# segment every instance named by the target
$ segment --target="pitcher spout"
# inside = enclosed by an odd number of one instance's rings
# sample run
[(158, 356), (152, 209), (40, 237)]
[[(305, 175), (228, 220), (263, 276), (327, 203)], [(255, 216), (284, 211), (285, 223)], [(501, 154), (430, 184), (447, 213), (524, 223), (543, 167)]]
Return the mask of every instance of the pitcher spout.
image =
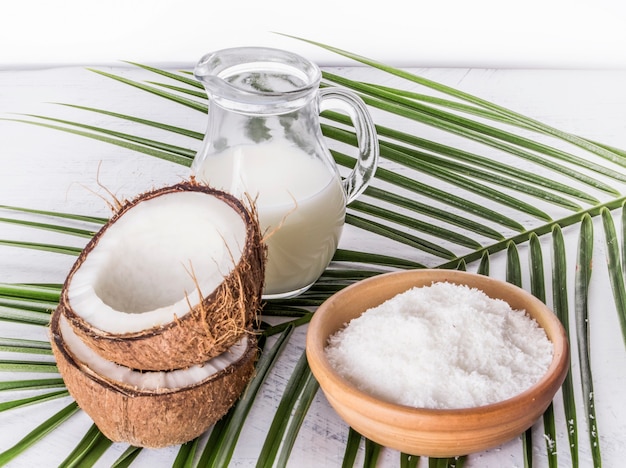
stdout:
[(221, 50), (207, 54), (200, 59), (195, 68), (194, 75), (204, 86), (209, 98), (218, 98), (223, 105), (232, 110), (237, 110), (239, 106), (241, 112), (272, 114), (278, 114), (290, 112), (308, 103), (315, 96), (321, 80), (321, 71), (314, 63), (298, 55), (283, 50), (260, 47), (241, 47)]

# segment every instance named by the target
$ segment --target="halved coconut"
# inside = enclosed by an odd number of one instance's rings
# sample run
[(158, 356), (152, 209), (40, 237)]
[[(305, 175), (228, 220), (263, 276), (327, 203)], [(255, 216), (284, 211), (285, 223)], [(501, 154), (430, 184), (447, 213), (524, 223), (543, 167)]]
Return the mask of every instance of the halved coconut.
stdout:
[(260, 305), (266, 253), (256, 216), (234, 197), (224, 192), (191, 182), (149, 192), (126, 204), (89, 242), (71, 269), (63, 288), (58, 313), (63, 313), (76, 334), (87, 344), (108, 360), (134, 369), (147, 370), (171, 370), (202, 363), (226, 350), (250, 330)]
[(125, 442), (135, 446), (155, 448), (184, 443), (199, 436), (222, 417), (236, 401), (252, 375), (257, 352), (255, 335), (245, 334), (225, 352), (202, 365), (166, 372), (140, 372), (108, 361), (89, 348), (74, 332), (63, 314), (54, 314), (50, 328), (52, 349), (60, 372), (70, 393), (79, 405), (92, 419), (105, 436), (116, 442)]

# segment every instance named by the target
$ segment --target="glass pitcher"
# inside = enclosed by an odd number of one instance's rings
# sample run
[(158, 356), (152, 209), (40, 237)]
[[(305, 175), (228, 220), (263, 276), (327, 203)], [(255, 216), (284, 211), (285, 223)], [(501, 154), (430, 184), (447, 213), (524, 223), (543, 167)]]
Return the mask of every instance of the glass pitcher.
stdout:
[[(204, 86), (209, 98), (208, 123), (203, 145), (195, 157), (191, 170), (198, 180), (242, 198), (254, 199), (268, 250), (263, 298), (267, 299), (291, 297), (306, 291), (319, 277), (329, 264), (336, 250), (344, 223), (346, 205), (362, 193), (373, 176), (378, 163), (378, 142), (373, 122), (362, 100), (350, 91), (332, 87), (320, 89), (321, 71), (315, 64), (295, 54), (282, 50), (258, 47), (243, 47), (222, 50), (205, 55), (195, 67), (194, 75)], [(318, 114), (325, 109), (333, 109), (350, 114), (358, 138), (359, 154), (354, 170), (343, 180), (322, 136)]]

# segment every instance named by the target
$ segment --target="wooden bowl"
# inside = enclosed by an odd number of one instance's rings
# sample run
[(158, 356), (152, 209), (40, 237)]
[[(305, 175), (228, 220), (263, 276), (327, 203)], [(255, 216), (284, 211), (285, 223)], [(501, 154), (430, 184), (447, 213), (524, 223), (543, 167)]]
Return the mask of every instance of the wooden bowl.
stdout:
[[(523, 433), (543, 414), (564, 381), (569, 365), (569, 348), (565, 330), (556, 316), (545, 304), (521, 288), (483, 275), (451, 270), (412, 270), (385, 274), (358, 282), (333, 295), (319, 307), (311, 321), (307, 332), (306, 349), (309, 365), (330, 404), (341, 417), (359, 433), (377, 443), (409, 454), (436, 457), (460, 456), (498, 446)], [(409, 407), (382, 401), (359, 390), (337, 373), (326, 358), (324, 349), (330, 336), (368, 309), (377, 306), (386, 300), (415, 286), (427, 286), (440, 280), (480, 289), (491, 298), (507, 301), (513, 309), (524, 310), (544, 329), (554, 348), (553, 359), (546, 373), (536, 384), (514, 397), (489, 405), (464, 409), (430, 409)]]

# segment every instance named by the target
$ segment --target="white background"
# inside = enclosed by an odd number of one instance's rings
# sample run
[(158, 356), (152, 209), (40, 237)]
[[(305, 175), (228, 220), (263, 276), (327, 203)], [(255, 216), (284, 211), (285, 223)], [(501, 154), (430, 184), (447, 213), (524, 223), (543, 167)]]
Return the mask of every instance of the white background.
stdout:
[(360, 0), (316, 0), (311, 2), (287, 0), (258, 1), (170, 0), (29, 0), (0, 2), (0, 68), (35, 67), (50, 64), (98, 64), (129, 60), (151, 63), (194, 63), (205, 53), (225, 47), (249, 45), (275, 46), (299, 52), (322, 65), (345, 64), (345, 60), (312, 46), (274, 34), (280, 32), (326, 43), (398, 66), (501, 68), (626, 68), (626, 4), (620, 0), (524, 0), (512, 1), (490, 0), (421, 0), (386, 0), (382, 2), (368, 2)]

